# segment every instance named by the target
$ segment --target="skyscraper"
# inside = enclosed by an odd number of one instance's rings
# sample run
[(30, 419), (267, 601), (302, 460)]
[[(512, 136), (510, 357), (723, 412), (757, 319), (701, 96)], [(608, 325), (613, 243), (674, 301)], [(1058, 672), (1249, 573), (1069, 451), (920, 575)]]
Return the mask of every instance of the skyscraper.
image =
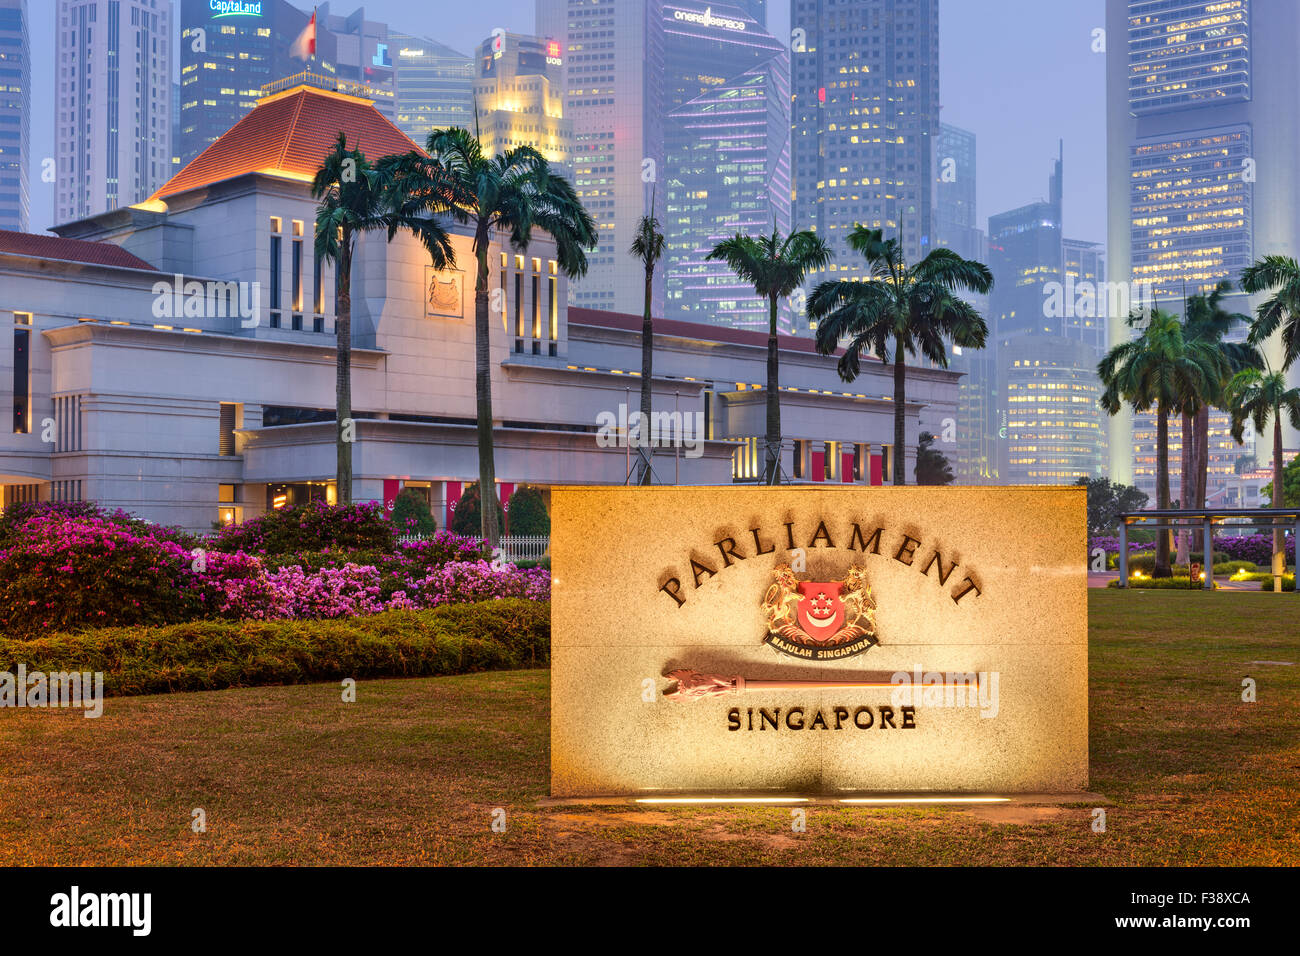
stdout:
[[(661, 185), (665, 200), (665, 253), (662, 269), (665, 278), (666, 316), (724, 326), (767, 330), (770, 306), (722, 262), (705, 261), (716, 242), (739, 232), (752, 235), (790, 232), (789, 119), (789, 57), (785, 44), (773, 37), (741, 6), (674, 0), (664, 6), (665, 165)], [(783, 331), (792, 332), (790, 304), (782, 302), (778, 321)]]
[(845, 239), (857, 223), (883, 229), (887, 237), (901, 236), (908, 259), (915, 262), (934, 246), (935, 151), (939, 128), (938, 0), (860, 0), (851, 4), (829, 0), (792, 0), (792, 34), (794, 227), (814, 229), (829, 245), (836, 259), (828, 269), (833, 279), (866, 274), (864, 259), (848, 248)]
[(151, 0), (60, 0), (56, 26), (56, 159), (57, 165), (56, 220), (61, 223), (133, 204), (146, 198), (171, 175), (172, 9), (170, 2)]
[(983, 261), (985, 242), (984, 232), (979, 228), (976, 211), (977, 157), (977, 139), (975, 133), (947, 124), (941, 124), (936, 155), (938, 169), (936, 187), (935, 245), (952, 249), (964, 257)]
[(499, 33), (483, 41), (478, 48), (474, 93), (479, 135), (485, 154), (494, 155), (519, 146), (531, 146), (567, 174), (572, 148), (572, 128), (563, 113), (562, 60), (559, 41), (510, 33)]
[(316, 24), (315, 54), (307, 58), (292, 56), (292, 46), (308, 25), (312, 15), (283, 0), (265, 0), (216, 6), (209, 0), (181, 0), (180, 50), (182, 99), (180, 160), (183, 165), (192, 160), (254, 107), (264, 87), (305, 71), (343, 82), (344, 91), (367, 96), (390, 121), (395, 118), (394, 67), (386, 24), (365, 20), (363, 8), (346, 17), (331, 14), (328, 2), (315, 6)]
[(473, 94), (474, 59), (435, 41), (402, 33), (389, 33), (396, 72), (396, 92), (397, 100), (395, 125), (422, 147), (432, 129), (452, 127), (474, 128)]
[[(1205, 292), (1221, 279), (1238, 280), (1241, 268), (1264, 254), (1295, 255), (1300, 245), (1300, 207), (1294, 186), (1300, 177), (1300, 75), (1294, 51), (1300, 46), (1300, 6), (1286, 0), (1107, 0), (1107, 34), (1114, 39), (1107, 63), (1108, 133), (1109, 276), (1113, 281), (1148, 284), (1160, 307), (1181, 314), (1185, 297)], [(1110, 420), (1111, 478), (1136, 484), (1155, 496), (1155, 430), (1152, 421), (1123, 412)], [(1257, 450), (1236, 445), (1227, 434), (1225, 416), (1211, 417), (1209, 492), (1222, 487), (1232, 474), (1237, 457)], [(1180, 438), (1177, 418), (1171, 423), (1170, 456), (1172, 495), (1177, 498)], [(1114, 310), (1108, 316), (1112, 346), (1134, 334)], [(1243, 296), (1226, 301), (1228, 310), (1250, 314), (1253, 304)], [(1275, 341), (1265, 350), (1276, 367), (1281, 356)], [(1256, 451), (1261, 465), (1271, 455), (1267, 442)], [(1285, 444), (1294, 448), (1298, 436), (1287, 427)], [(1300, 369), (1292, 370), (1292, 383), (1300, 382)]]
[(1096, 371), (1104, 342), (1097, 308), (1105, 303), (1103, 258), (1095, 245), (1063, 237), (1064, 149), (1062, 142), (1049, 182), (1047, 198), (989, 218), (989, 263), (996, 282), (990, 296), (990, 321), (997, 372), (999, 481), (1012, 484), (1064, 484), (1100, 475), (1104, 469), (1105, 423), (1098, 401), (1102, 391)]
[(31, 159), (30, 146), (31, 83), (27, 0), (0, 0), (0, 230), (26, 231), (29, 225), (30, 201), (27, 165)]
[[(569, 286), (571, 305), (640, 314), (644, 301), (643, 269), (628, 253), (639, 217), (648, 211), (653, 194), (661, 221), (664, 207), (663, 170), (664, 160), (662, 82), (664, 71), (663, 0), (537, 0), (536, 35), (559, 43), (563, 61), (564, 115), (572, 119), (574, 185), (598, 226), (598, 247), (588, 254), (589, 273)], [(656, 285), (652, 308), (663, 314), (662, 279)]]
[[(986, 349), (971, 350), (951, 349), (950, 368), (963, 374), (959, 387), (959, 402), (952, 440), (943, 428), (937, 436), (940, 450), (950, 459), (959, 484), (991, 483), (998, 476), (998, 406), (995, 344), (992, 337)], [(975, 133), (949, 124), (941, 124), (937, 150), (935, 245), (949, 248), (966, 258), (987, 262), (987, 241), (984, 231), (977, 226), (977, 142)], [(988, 321), (988, 295), (967, 294), (967, 298)]]

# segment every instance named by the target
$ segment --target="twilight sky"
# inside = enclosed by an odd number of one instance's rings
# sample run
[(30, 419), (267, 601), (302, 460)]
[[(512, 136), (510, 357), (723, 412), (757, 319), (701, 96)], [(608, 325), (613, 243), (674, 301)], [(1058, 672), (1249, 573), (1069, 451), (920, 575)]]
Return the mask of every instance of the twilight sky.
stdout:
[[(978, 138), (978, 215), (981, 228), (989, 216), (1046, 196), (1047, 182), (1059, 138), (1065, 141), (1065, 232), (1069, 238), (1106, 241), (1104, 56), (1091, 51), (1093, 29), (1104, 26), (1104, 0), (940, 0), (942, 121), (974, 131)], [(432, 38), (467, 54), (497, 26), (521, 33), (534, 29), (534, 0), (365, 0), (333, 0), (333, 13), (344, 13), (364, 4), (368, 18), (387, 22), (391, 28)], [(33, 231), (43, 231), (53, 222), (53, 187), (40, 181), (40, 159), (53, 153), (54, 21), (56, 0), (30, 0), (33, 92), (31, 187)], [(769, 0), (769, 29), (776, 36), (789, 36), (789, 0)], [(305, 10), (310, 0), (296, 0)]]

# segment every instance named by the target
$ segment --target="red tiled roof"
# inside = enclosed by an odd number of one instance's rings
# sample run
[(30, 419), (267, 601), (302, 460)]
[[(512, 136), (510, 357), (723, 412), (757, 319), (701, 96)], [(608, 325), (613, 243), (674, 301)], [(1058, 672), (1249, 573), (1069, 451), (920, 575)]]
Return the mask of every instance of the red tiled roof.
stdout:
[(368, 100), (303, 85), (260, 100), (256, 107), (160, 188), (150, 199), (156, 200), (256, 171), (309, 182), (315, 175), (323, 158), (332, 150), (340, 130), (346, 134), (349, 147), (360, 148), (368, 159), (420, 149), (417, 145), (377, 111)]
[(0, 230), (0, 252), (57, 260), (73, 261), (108, 266), (157, 271), (153, 265), (112, 243), (77, 240), (48, 235)]
[[(655, 333), (695, 339), (710, 342), (738, 344), (767, 348), (768, 332), (732, 328), (654, 317), (653, 324)], [(640, 332), (643, 321), (643, 316), (570, 306), (568, 310), (569, 323)], [(818, 354), (813, 337), (783, 335), (778, 335), (778, 349)], [(842, 350), (836, 349), (835, 355), (842, 354)]]

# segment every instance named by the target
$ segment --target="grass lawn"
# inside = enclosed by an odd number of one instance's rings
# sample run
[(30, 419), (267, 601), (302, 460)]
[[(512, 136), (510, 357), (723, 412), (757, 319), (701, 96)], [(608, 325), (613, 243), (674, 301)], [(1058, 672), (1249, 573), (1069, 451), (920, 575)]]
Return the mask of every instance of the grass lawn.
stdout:
[[(71, 712), (0, 710), (0, 864), (1011, 864), (1300, 864), (1300, 599), (1292, 595), (1090, 591), (1092, 789), (1109, 797), (1106, 833), (1093, 833), (1090, 806), (915, 809), (807, 808), (807, 832), (791, 833), (789, 808), (536, 807), (548, 786), (548, 672), (501, 672), (460, 677), (362, 682), (356, 704), (342, 704), (338, 685), (325, 684), (111, 699), (98, 721)], [(1258, 703), (1241, 702), (1241, 681), (1248, 676), (1258, 681)], [(190, 829), (193, 808), (206, 811), (207, 832)], [(505, 809), (506, 832), (490, 830), (494, 808)]]

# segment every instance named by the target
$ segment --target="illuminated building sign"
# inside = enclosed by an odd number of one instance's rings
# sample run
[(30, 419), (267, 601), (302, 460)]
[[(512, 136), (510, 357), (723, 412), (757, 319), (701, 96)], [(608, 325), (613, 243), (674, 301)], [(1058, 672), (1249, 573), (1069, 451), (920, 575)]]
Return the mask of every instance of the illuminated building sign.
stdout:
[(215, 19), (236, 16), (247, 16), (258, 17), (262, 16), (262, 0), (209, 0), (209, 7)]
[(707, 7), (703, 13), (680, 10), (674, 11), (674, 20), (686, 22), (707, 27), (715, 27), (735, 31), (744, 31), (746, 26), (744, 21), (731, 18), (715, 16), (711, 14), (711, 7)]
[[(627, 794), (849, 794), (856, 792), (1080, 792), (1088, 781), (1087, 580), (1079, 544), (1085, 537), (1086, 495), (1076, 488), (555, 488), (552, 493), (551, 793), (558, 797)], [(1024, 575), (1035, 581), (1033, 600), (1024, 599)]]
[(399, 55), (403, 57), (421, 57), (425, 55), (425, 51), (422, 49), (417, 49), (403, 48), (399, 50)]
[(546, 61), (548, 65), (558, 66), (562, 65), (562, 61), (560, 44), (557, 41), (551, 40), (547, 42)]

